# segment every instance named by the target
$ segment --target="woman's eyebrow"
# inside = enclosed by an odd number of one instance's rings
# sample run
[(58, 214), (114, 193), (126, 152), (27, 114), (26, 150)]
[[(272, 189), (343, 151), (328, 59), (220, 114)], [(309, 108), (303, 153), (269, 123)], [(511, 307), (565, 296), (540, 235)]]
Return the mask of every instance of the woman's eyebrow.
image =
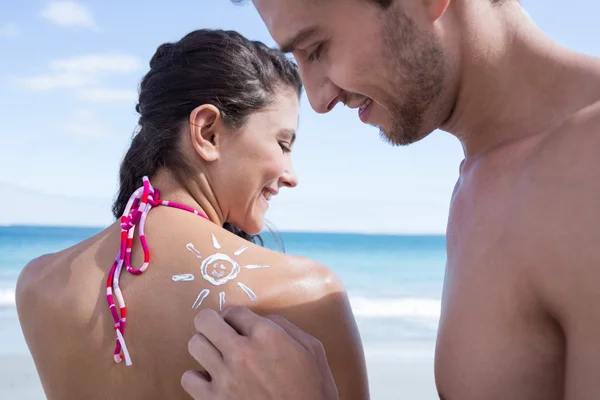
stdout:
[(296, 131), (292, 129), (281, 129), (278, 133), (283, 136), (284, 136), (289, 139), (291, 143), (294, 143), (296, 138)]

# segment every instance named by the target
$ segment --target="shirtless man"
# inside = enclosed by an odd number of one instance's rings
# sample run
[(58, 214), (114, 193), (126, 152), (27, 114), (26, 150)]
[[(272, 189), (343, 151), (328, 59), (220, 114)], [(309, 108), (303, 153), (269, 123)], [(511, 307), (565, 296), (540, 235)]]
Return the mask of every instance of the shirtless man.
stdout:
[[(392, 145), (406, 145), (420, 140), (439, 127), (460, 139), (465, 155), (452, 199), (447, 231), (447, 265), (435, 360), (436, 385), (441, 399), (461, 400), (579, 400), (600, 398), (600, 314), (596, 310), (600, 297), (600, 60), (566, 49), (541, 32), (516, 0), (253, 0), (276, 43), (296, 57), (311, 105), (319, 113), (329, 112), (338, 102), (357, 109), (362, 122), (378, 126)], [(187, 372), (181, 382), (196, 399), (214, 399), (334, 399), (331, 389), (321, 351), (308, 342), (308, 336), (285, 325), (285, 335), (274, 322), (263, 319), (244, 309), (227, 310), (223, 318), (244, 334), (258, 327), (269, 342), (252, 333), (245, 341), (233, 336), (224, 346), (217, 346), (226, 362), (213, 367), (237, 377), (236, 387), (221, 385), (219, 381), (207, 382)], [(217, 319), (201, 313), (197, 317), (199, 333), (211, 341), (220, 333)], [(280, 354), (297, 355), (274, 365), (269, 362)], [(228, 363), (232, 355), (244, 354), (243, 364)], [(204, 356), (192, 346), (191, 353), (201, 362)], [(312, 386), (295, 376), (312, 376)]]

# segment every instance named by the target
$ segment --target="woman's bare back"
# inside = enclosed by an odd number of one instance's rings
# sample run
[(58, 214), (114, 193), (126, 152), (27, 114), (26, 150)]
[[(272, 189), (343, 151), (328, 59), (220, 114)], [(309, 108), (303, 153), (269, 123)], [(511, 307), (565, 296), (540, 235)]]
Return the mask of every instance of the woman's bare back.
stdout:
[[(217, 310), (226, 305), (244, 305), (263, 315), (278, 313), (323, 342), (342, 399), (365, 399), (368, 395), (366, 371), (360, 339), (342, 284), (330, 270), (308, 259), (284, 255), (252, 244), (199, 217), (179, 210), (160, 208), (149, 213), (146, 229), (146, 236), (151, 253), (150, 267), (139, 277), (122, 272), (121, 285), (127, 309), (127, 325), (124, 336), (132, 362), (132, 366), (114, 363), (113, 354), (116, 337), (106, 298), (106, 280), (120, 244), (120, 227), (116, 224), (70, 249), (34, 260), (24, 270), (17, 285), (17, 307), (25, 338), (34, 357), (48, 399), (95, 399), (114, 398), (143, 399), (188, 398), (179, 383), (184, 370), (197, 369), (197, 364), (187, 352), (187, 343), (194, 333), (193, 319), (199, 309), (208, 307)], [(143, 255), (136, 238), (132, 255), (132, 267), (141, 266)]]

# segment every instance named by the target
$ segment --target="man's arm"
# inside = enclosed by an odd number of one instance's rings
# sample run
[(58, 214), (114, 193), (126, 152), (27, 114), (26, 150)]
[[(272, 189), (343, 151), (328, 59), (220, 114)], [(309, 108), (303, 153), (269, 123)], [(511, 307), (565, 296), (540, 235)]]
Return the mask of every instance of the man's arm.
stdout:
[(547, 272), (548, 276), (544, 278), (545, 284), (545, 302), (549, 314), (556, 319), (563, 333), (565, 344), (565, 400), (600, 399), (600, 232), (596, 232), (597, 244), (593, 248), (591, 242), (586, 250), (587, 244), (582, 243), (576, 246), (569, 246), (573, 251), (570, 257), (561, 258), (558, 262), (549, 262)]
[(563, 333), (565, 344), (565, 383), (564, 400), (600, 399), (600, 229), (594, 232), (588, 231), (589, 239), (595, 238), (595, 244), (590, 240), (583, 240), (576, 244), (569, 240), (558, 245), (562, 254), (553, 261), (547, 260), (546, 276), (540, 279), (543, 283), (544, 302), (548, 312), (558, 323)]
[(559, 166), (540, 182), (553, 182), (540, 190), (537, 210), (531, 210), (537, 226), (535, 235), (539, 237), (532, 250), (535, 254), (534, 280), (537, 284), (540, 299), (547, 312), (560, 326), (565, 340), (565, 379), (564, 400), (583, 400), (600, 398), (600, 156), (600, 130), (590, 131), (577, 131), (572, 133), (567, 133), (557, 146), (558, 151), (548, 153), (553, 157), (543, 167)]

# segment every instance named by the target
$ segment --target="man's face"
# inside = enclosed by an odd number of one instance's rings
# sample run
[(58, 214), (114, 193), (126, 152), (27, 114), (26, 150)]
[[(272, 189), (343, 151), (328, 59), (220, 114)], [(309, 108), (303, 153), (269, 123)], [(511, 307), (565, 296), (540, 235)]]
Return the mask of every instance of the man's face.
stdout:
[(443, 119), (439, 110), (441, 94), (445, 81), (445, 57), (440, 45), (431, 31), (426, 31), (426, 18), (421, 1), (397, 0), (387, 9), (367, 0), (254, 0), (254, 4), (274, 39), (283, 51), (291, 51), (296, 58), (311, 106), (315, 111), (322, 113), (329, 112), (339, 101), (356, 110), (361, 122), (379, 127), (383, 137), (395, 145), (406, 145), (420, 140), (439, 127)]

